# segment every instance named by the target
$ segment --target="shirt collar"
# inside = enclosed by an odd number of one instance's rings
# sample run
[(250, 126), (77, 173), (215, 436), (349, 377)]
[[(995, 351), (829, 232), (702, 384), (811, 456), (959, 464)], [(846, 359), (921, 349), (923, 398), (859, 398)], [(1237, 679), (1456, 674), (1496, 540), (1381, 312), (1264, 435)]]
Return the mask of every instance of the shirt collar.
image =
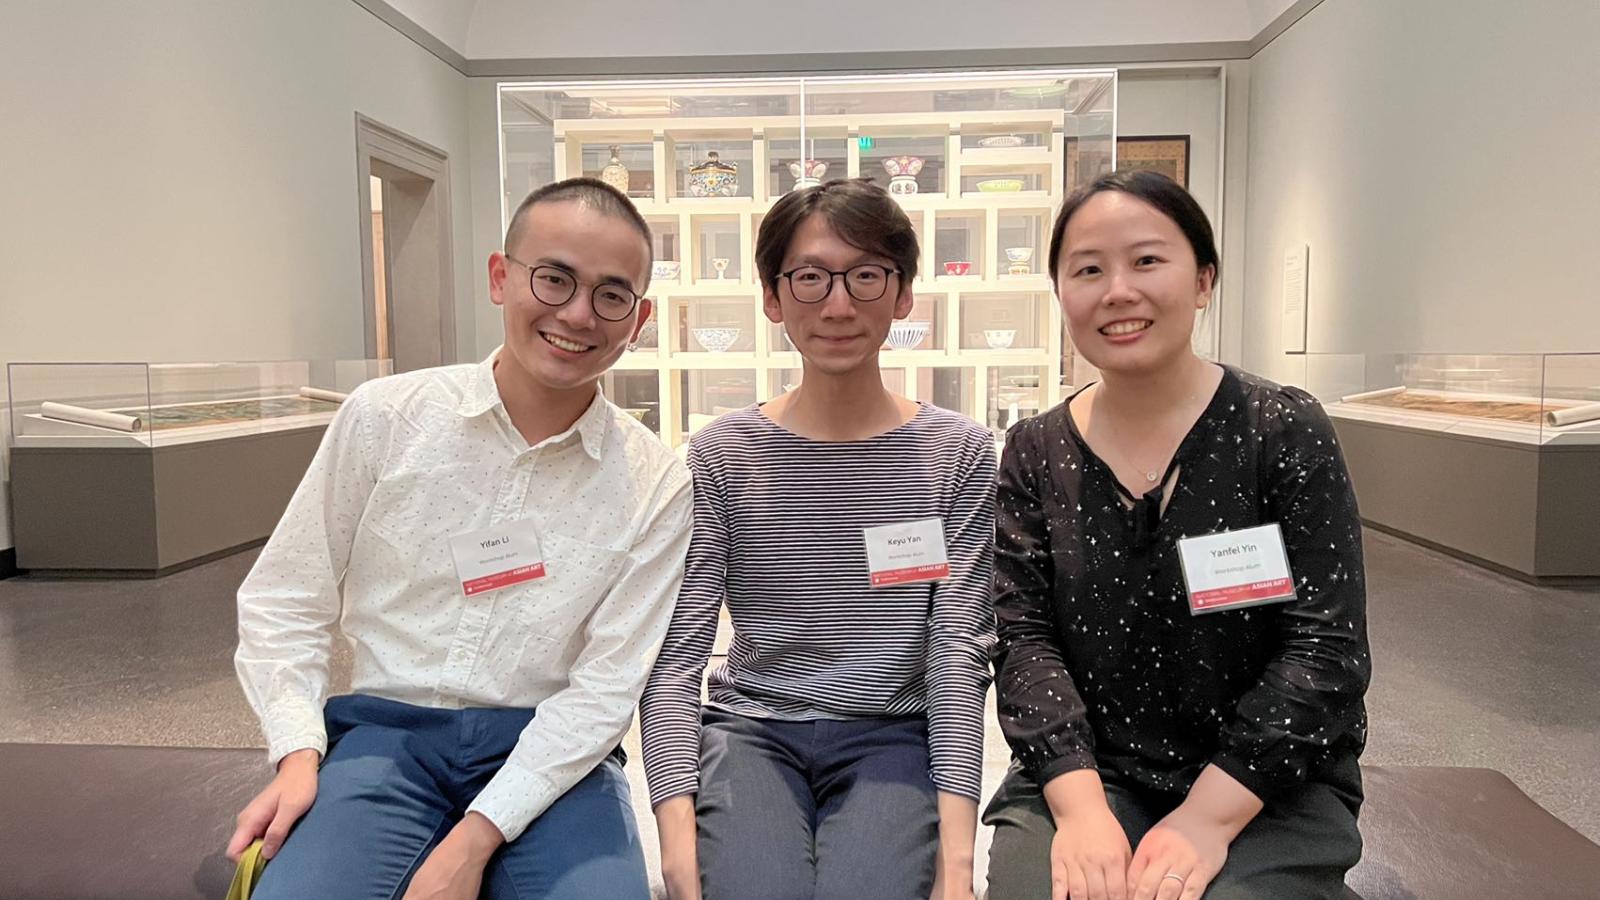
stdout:
[[(504, 346), (497, 348), (485, 359), (474, 367), (469, 376), (463, 398), (457, 408), (457, 413), (465, 418), (474, 418), (503, 405), (494, 377), (495, 363)], [(564, 443), (576, 432), (581, 438), (584, 449), (596, 461), (600, 460), (609, 421), (609, 402), (597, 385), (595, 397), (589, 406), (570, 428), (550, 439), (552, 443)]]
[(463, 398), (457, 408), (458, 414), (465, 418), (474, 418), (483, 414), (502, 403), (494, 379), (494, 367), (496, 359), (503, 348), (498, 346), (488, 357), (474, 367), (469, 375)]

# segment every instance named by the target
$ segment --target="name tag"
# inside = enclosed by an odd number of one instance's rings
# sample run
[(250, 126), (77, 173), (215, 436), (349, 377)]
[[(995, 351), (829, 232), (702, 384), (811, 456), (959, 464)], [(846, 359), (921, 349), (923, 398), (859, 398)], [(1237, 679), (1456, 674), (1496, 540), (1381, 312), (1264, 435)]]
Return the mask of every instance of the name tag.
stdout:
[(1195, 615), (1216, 611), (1293, 600), (1296, 594), (1279, 524), (1270, 524), (1251, 528), (1183, 539), (1177, 543), (1191, 611)]
[(488, 529), (460, 534), (450, 538), (450, 546), (464, 594), (469, 597), (543, 577), (546, 573), (536, 529), (530, 522), (511, 522)]
[(930, 519), (864, 529), (871, 586), (878, 587), (917, 582), (942, 580), (949, 575), (942, 519)]

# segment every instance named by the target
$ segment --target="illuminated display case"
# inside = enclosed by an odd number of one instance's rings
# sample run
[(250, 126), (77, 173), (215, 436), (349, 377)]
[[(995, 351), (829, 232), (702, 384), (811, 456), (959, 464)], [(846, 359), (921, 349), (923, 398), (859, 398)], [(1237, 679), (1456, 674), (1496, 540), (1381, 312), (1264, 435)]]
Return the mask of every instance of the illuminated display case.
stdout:
[[(960, 411), (1002, 434), (1009, 423), (1055, 404), (1069, 389), (1074, 366), (1043, 260), (1053, 213), (1068, 190), (1109, 170), (1114, 148), (1115, 72), (1108, 69), (961, 75), (575, 83), (504, 83), (500, 87), (504, 217), (535, 187), (582, 173), (625, 188), (653, 229), (657, 264), (649, 294), (656, 306), (643, 338), (606, 379), (609, 395), (676, 446), (718, 414), (775, 396), (799, 381), (801, 361), (779, 326), (765, 319), (753, 264), (754, 243), (764, 213), (793, 187), (835, 177), (870, 177), (896, 196), (920, 235), (921, 252), (913, 313), (892, 332), (880, 358), (890, 384), (913, 398)], [(1070, 169), (1065, 146), (1079, 148)]]

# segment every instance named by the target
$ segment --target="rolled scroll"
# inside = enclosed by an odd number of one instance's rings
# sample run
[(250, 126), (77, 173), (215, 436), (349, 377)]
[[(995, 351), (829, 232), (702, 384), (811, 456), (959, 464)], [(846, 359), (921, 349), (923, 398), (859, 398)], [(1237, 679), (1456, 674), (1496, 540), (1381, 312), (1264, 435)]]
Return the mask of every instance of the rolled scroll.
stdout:
[(337, 403), (341, 403), (348, 399), (349, 394), (306, 386), (299, 388), (299, 396), (309, 399), (320, 400)]
[(143, 424), (140, 418), (119, 413), (92, 409), (47, 401), (41, 404), (41, 414), (46, 418), (131, 433), (136, 433), (142, 430)]
[(1600, 420), (1600, 403), (1594, 403), (1553, 410), (1546, 413), (1546, 421), (1550, 426), (1558, 427)]
[(1408, 389), (1404, 385), (1354, 394), (1345, 396), (1341, 398), (1340, 402), (1354, 402), (1402, 393)]

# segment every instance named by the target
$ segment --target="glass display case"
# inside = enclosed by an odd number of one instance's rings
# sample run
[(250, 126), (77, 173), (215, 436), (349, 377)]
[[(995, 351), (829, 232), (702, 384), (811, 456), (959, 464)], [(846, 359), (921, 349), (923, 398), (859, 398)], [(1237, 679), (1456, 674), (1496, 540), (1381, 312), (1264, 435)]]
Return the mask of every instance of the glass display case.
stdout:
[(1312, 354), (1305, 355), (1305, 387), (1322, 401), (1330, 416), (1531, 445), (1600, 444), (1600, 354)]
[(1600, 554), (1595, 553), (1595, 535), (1600, 532), (1600, 354), (1394, 354), (1306, 354), (1304, 386), (1322, 401), (1335, 426), (1364, 521), (1490, 565), (1508, 573), (1536, 579), (1600, 577)]
[(44, 573), (162, 573), (262, 541), (270, 535), (322, 441), (326, 428), (349, 393), (370, 379), (390, 373), (390, 361), (344, 360), (229, 363), (14, 363), (7, 365), (11, 425), (10, 470), (18, 565)]
[(326, 425), (345, 397), (361, 383), (389, 372), (390, 360), (342, 360), (235, 363), (11, 363), (7, 366), (12, 447), (154, 447), (190, 443), (279, 430)]
[[(1043, 261), (1054, 209), (1069, 190), (1110, 170), (1114, 160), (1115, 70), (1038, 70), (994, 73), (622, 82), (502, 83), (499, 87), (504, 217), (532, 190), (552, 180), (585, 173), (626, 188), (655, 233), (656, 268), (649, 294), (658, 308), (635, 348), (623, 356), (608, 390), (644, 391), (654, 380), (650, 411), (664, 439), (675, 446), (720, 411), (772, 397), (799, 381), (800, 360), (781, 327), (765, 319), (752, 259), (762, 216), (785, 192), (832, 177), (867, 177), (884, 186), (901, 204), (919, 235), (921, 250), (913, 313), (895, 325), (882, 351), (886, 383), (915, 399), (950, 408), (995, 427), (1058, 402), (1073, 381), (1071, 353)], [(645, 410), (643, 399), (624, 407)]]

